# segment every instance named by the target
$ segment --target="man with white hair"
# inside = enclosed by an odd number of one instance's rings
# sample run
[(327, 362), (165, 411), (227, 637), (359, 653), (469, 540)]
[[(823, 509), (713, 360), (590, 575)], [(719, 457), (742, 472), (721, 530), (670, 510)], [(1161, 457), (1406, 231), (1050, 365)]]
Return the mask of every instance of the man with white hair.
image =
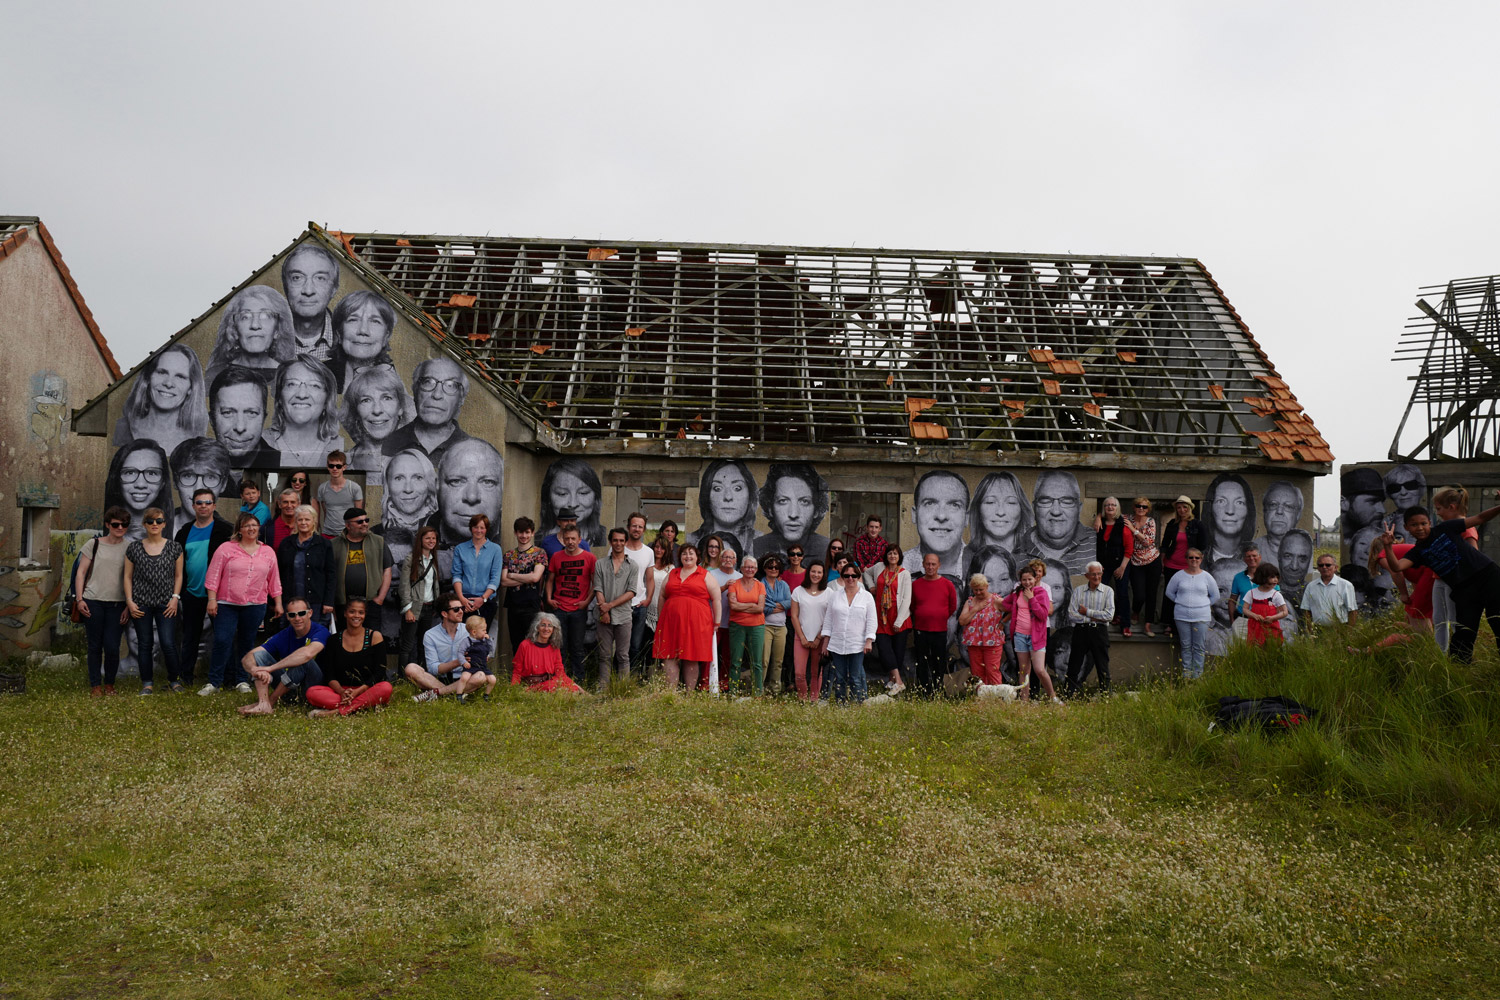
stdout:
[(1086, 587), (1075, 590), (1068, 608), (1068, 620), (1072, 627), (1072, 643), (1065, 682), (1065, 694), (1070, 697), (1077, 693), (1091, 670), (1097, 672), (1100, 691), (1106, 694), (1110, 689), (1108, 628), (1115, 615), (1115, 596), (1112, 588), (1103, 586), (1104, 569), (1101, 563), (1092, 560), (1085, 567)]

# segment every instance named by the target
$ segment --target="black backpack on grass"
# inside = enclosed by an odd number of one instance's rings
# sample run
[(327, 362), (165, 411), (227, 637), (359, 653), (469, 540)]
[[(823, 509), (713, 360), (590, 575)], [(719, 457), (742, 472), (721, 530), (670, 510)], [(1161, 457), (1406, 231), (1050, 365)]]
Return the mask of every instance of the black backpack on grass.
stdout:
[(1208, 727), (1211, 732), (1217, 727), (1229, 729), (1248, 724), (1257, 724), (1267, 732), (1285, 732), (1311, 722), (1315, 710), (1285, 696), (1271, 696), (1255, 699), (1227, 696), (1219, 699), (1219, 706), (1214, 719)]

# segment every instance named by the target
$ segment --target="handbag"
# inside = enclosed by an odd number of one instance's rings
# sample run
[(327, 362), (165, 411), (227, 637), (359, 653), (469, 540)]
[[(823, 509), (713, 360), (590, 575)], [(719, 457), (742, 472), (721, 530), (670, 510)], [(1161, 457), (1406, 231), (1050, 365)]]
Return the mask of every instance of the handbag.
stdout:
[[(81, 623), (84, 617), (78, 607), (78, 603), (82, 592), (74, 592), (70, 595), (68, 611), (69, 619), (74, 623)], [(96, 560), (99, 541), (97, 537), (93, 540), (93, 546), (90, 556), (90, 562), (84, 576), (83, 589), (86, 589), (91, 578)], [(71, 578), (76, 580), (76, 564)]]

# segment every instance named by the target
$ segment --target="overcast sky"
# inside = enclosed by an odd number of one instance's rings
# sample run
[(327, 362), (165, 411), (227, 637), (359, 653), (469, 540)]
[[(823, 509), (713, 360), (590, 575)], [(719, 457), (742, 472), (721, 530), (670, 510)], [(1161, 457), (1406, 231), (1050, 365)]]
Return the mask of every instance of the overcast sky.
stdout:
[[(0, 3), (5, 151), (0, 167), (0, 213), (42, 216), (122, 364), (132, 366), (295, 237), (309, 219), (347, 230), (1039, 252), (1181, 255), (1202, 259), (1331, 443), (1339, 462), (1384, 458), (1409, 389), (1406, 367), (1388, 361), (1421, 286), (1500, 270), (1496, 240), (1497, 4), (983, 4), (319, 3), (200, 4)], [(1315, 506), (1326, 519), (1337, 513), (1337, 485), (1321, 480)]]

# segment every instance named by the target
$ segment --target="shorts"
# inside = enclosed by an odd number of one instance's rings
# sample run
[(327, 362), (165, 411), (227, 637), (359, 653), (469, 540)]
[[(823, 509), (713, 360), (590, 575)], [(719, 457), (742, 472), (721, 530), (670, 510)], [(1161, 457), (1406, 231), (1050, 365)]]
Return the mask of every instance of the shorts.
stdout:
[(432, 674), (440, 684), (447, 685), (456, 682), (461, 678), (462, 670), (449, 672)]
[(1018, 633), (1013, 636), (1013, 648), (1018, 653), (1024, 652), (1045, 651), (1045, 639), (1041, 646), (1033, 646), (1033, 636), (1030, 634), (1022, 634)]
[(494, 672), (486, 666), (482, 667), (467, 666), (459, 673), (468, 673), (472, 675), (479, 675), (494, 676)]

